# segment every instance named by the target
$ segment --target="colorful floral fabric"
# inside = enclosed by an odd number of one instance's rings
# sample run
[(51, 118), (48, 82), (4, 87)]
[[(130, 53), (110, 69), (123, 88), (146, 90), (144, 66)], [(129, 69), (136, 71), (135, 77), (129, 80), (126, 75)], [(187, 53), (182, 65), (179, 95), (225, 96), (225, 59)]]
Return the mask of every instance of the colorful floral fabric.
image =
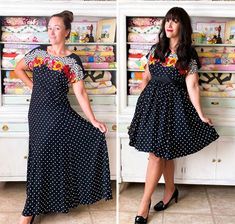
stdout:
[(40, 47), (35, 49), (28, 53), (25, 57), (25, 61), (28, 66), (30, 70), (32, 70), (37, 67), (45, 66), (50, 70), (64, 73), (68, 79), (70, 83), (74, 83), (84, 78), (84, 70), (82, 66), (81, 62), (78, 56), (74, 54), (69, 55), (71, 56), (62, 57), (58, 57), (48, 54), (45, 47), (45, 49), (42, 49), (42, 47)]

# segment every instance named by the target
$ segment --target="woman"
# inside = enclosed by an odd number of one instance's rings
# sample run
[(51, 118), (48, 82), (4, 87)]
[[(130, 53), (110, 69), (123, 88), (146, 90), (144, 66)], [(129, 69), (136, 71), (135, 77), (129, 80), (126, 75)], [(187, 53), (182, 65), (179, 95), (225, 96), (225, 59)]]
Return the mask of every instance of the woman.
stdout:
[[(102, 199), (108, 200), (112, 198), (110, 180), (109, 163), (106, 142), (104, 133), (108, 130), (102, 122), (97, 121), (91, 109), (86, 91), (83, 84), (84, 71), (82, 64), (78, 56), (67, 49), (64, 43), (70, 34), (73, 15), (71, 11), (64, 11), (51, 16), (48, 25), (48, 33), (51, 45), (39, 47), (28, 53), (17, 65), (15, 72), (22, 81), (32, 89), (32, 93), (28, 116), (29, 122), (29, 151), (27, 175), (27, 197), (24, 209), (21, 217), (20, 224), (24, 224), (33, 223), (34, 216), (42, 213), (57, 212), (67, 213), (69, 209), (81, 204), (91, 204)], [(74, 92), (79, 103), (89, 122), (76, 113), (70, 106), (67, 96), (69, 83), (71, 83)], [(30, 68), (33, 72), (33, 83), (28, 77), (24, 71)]]
[(197, 71), (200, 65), (197, 54), (191, 45), (191, 38), (192, 30), (190, 18), (184, 9), (178, 7), (174, 7), (168, 11), (162, 23), (162, 27), (159, 36), (159, 42), (152, 47), (147, 57), (148, 58), (142, 85), (143, 90), (138, 100), (134, 116), (129, 130), (130, 144), (140, 151), (148, 152), (149, 156), (144, 193), (139, 208), (138, 213), (135, 219), (135, 224), (140, 224), (147, 223), (148, 215), (150, 207), (152, 194), (162, 174), (164, 175), (165, 183), (165, 190), (163, 200), (156, 204), (153, 208), (157, 211), (165, 210), (173, 199), (177, 202), (178, 198), (178, 191), (175, 187), (174, 182), (174, 166), (173, 159), (195, 153), (203, 148), (219, 137), (212, 125), (211, 119), (205, 116), (201, 108), (200, 101)]

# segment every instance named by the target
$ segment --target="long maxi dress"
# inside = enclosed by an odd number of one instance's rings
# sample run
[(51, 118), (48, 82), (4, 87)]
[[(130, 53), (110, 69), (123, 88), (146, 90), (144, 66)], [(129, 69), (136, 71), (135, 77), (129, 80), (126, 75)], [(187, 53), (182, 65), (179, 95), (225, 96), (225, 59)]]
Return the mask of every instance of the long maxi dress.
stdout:
[(89, 122), (74, 111), (70, 105), (67, 96), (69, 83), (73, 83), (84, 78), (84, 70), (79, 57), (75, 54), (63, 57), (57, 57), (49, 54), (46, 47), (38, 47), (29, 52), (25, 57), (25, 61), (28, 66), (33, 72), (33, 87), (30, 105), (28, 114), (29, 128), (29, 152), (27, 172), (27, 196), (25, 206), (22, 213), (24, 216), (37, 215), (41, 213), (58, 212), (68, 213), (69, 209), (77, 206), (80, 204), (91, 204), (103, 199), (108, 200), (112, 198), (112, 193), (110, 181), (110, 175), (108, 154), (105, 135)]

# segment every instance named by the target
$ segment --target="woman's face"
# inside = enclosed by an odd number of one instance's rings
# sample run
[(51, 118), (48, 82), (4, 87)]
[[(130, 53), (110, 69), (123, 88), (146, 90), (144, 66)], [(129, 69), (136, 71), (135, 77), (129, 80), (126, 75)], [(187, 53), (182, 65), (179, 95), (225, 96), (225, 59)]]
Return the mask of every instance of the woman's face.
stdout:
[(167, 38), (174, 38), (179, 37), (180, 26), (180, 22), (178, 20), (166, 19), (165, 26), (165, 30)]
[(49, 39), (51, 44), (59, 44), (65, 42), (65, 39), (69, 32), (69, 30), (66, 30), (65, 27), (64, 23), (62, 18), (58, 17), (52, 17), (49, 22), (48, 25), (48, 33)]

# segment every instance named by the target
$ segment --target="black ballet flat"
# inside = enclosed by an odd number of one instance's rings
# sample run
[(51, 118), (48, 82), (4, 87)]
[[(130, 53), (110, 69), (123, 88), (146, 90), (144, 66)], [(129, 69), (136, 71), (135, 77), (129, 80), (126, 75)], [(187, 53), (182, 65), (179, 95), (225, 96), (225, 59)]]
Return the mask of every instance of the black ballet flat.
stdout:
[(148, 218), (149, 213), (151, 205), (151, 201), (149, 205), (148, 214), (146, 218), (145, 218), (142, 216), (136, 216), (135, 219), (135, 224), (147, 224)]
[(31, 224), (33, 224), (34, 220), (36, 215), (33, 215), (31, 220), (30, 223)]
[(172, 196), (168, 203), (164, 204), (164, 202), (162, 201), (158, 202), (154, 207), (154, 210), (157, 211), (161, 211), (167, 209), (167, 208), (172, 200), (175, 199), (175, 203), (179, 202), (178, 201), (178, 197), (179, 193), (177, 188), (176, 188), (173, 194), (172, 195)]

